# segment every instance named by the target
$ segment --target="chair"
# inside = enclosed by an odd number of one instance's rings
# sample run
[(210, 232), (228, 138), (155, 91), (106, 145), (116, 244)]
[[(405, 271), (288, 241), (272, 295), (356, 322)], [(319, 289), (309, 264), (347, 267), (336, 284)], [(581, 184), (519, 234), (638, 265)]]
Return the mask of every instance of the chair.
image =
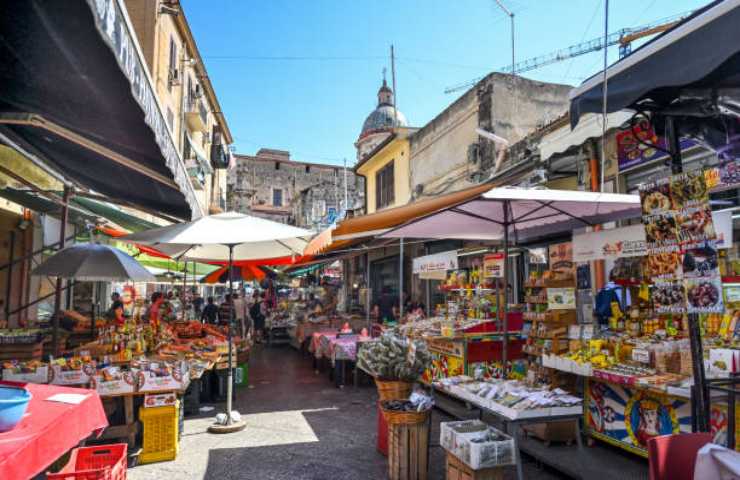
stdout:
[(713, 440), (713, 435), (709, 433), (687, 433), (658, 436), (648, 440), (649, 476), (650, 480), (693, 480), (694, 467), (698, 450), (706, 444)]

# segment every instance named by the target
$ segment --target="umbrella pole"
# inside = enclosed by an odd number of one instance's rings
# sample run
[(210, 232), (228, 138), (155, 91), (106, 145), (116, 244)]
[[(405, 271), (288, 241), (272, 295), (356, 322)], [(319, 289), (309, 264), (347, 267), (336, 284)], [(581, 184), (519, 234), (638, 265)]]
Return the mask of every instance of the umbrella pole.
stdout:
[(95, 341), (96, 308), (97, 304), (97, 282), (92, 282), (92, 299), (91, 306), (92, 304), (91, 313), (91, 328), (90, 326), (91, 341)]
[(503, 223), (504, 229), (504, 262), (503, 308), (502, 364), (503, 368), (502, 373), (504, 379), (507, 375), (508, 345), (508, 306), (509, 262), (508, 250), (509, 248), (509, 238), (508, 234), (509, 224), (509, 202), (504, 200), (504, 219)]
[(229, 266), (228, 270), (230, 311), (228, 329), (228, 352), (229, 358), (228, 362), (227, 385), (227, 425), (232, 424), (231, 413), (232, 409), (233, 381), (233, 364), (232, 351), (233, 347), (232, 334), (232, 326), (234, 318), (233, 287), (233, 279), (231, 273), (233, 266), (233, 245), (229, 245)]

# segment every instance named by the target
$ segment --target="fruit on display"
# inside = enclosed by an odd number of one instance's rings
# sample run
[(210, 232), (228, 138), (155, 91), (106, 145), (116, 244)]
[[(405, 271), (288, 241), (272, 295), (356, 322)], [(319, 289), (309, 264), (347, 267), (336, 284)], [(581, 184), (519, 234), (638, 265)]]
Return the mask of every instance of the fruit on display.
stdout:
[(13, 360), (3, 362), (3, 370), (7, 370), (15, 374), (24, 374), (35, 373), (38, 368), (47, 366), (46, 364), (38, 360), (22, 361)]

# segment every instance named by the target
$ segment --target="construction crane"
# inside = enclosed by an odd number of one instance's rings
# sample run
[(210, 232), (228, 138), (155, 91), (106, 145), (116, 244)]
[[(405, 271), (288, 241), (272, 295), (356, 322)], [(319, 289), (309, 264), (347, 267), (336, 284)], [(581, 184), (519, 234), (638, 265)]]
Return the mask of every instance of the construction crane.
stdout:
[[(603, 48), (619, 44), (619, 53), (621, 58), (631, 53), (631, 43), (635, 40), (656, 34), (670, 29), (692, 12), (684, 13), (658, 20), (652, 23), (632, 28), (624, 28), (610, 34), (605, 38), (601, 37), (549, 53), (518, 62), (513, 65), (509, 65), (496, 70), (503, 73), (515, 73), (519, 74), (586, 54), (602, 50)], [(443, 93), (447, 94), (470, 88), (486, 76), (483, 76), (445, 89)]]

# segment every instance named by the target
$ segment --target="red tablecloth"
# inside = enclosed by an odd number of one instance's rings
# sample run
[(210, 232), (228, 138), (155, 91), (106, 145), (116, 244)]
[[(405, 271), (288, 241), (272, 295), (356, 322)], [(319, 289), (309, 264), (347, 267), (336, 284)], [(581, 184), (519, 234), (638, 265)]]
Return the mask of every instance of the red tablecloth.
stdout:
[[(94, 433), (99, 434), (108, 424), (101, 400), (96, 391), (62, 386), (0, 382), (0, 385), (24, 386), (33, 396), (23, 419), (13, 430), (0, 434), (0, 479), (28, 479), (43, 471), (66, 452), (77, 446), (79, 442)], [(89, 396), (77, 405), (45, 400), (58, 393), (84, 394)]]

